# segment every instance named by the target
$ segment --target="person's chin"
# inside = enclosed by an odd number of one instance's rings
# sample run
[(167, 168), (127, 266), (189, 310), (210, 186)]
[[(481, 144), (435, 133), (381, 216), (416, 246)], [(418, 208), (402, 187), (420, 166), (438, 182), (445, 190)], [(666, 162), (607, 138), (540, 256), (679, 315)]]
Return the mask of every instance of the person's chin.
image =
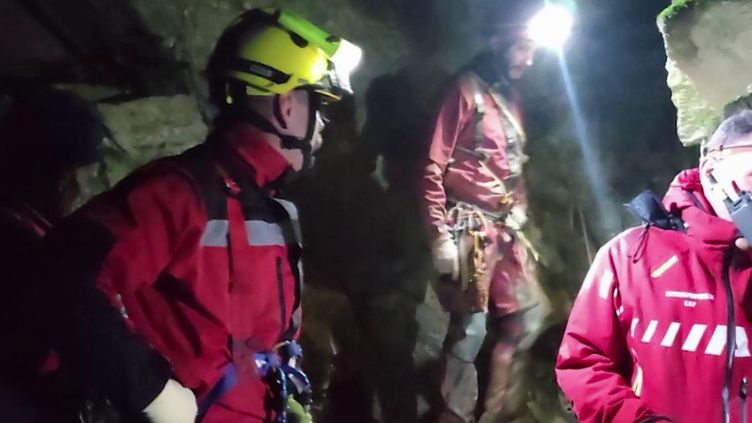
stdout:
[(319, 136), (314, 138), (311, 142), (312, 152), (317, 152), (323, 145), (323, 139)]

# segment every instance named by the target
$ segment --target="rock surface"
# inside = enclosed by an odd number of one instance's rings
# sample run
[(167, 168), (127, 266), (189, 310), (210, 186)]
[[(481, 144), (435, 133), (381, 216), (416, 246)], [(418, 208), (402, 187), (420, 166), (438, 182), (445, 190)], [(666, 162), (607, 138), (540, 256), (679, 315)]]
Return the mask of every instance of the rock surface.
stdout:
[(658, 22), (666, 43), (668, 83), (673, 92), (673, 99), (678, 111), (678, 130), (682, 143), (689, 145), (701, 143), (710, 135), (722, 118), (725, 106), (750, 94), (752, 87), (752, 46), (752, 1), (738, 0), (709, 1), (704, 0), (675, 0), (673, 5), (660, 16)]

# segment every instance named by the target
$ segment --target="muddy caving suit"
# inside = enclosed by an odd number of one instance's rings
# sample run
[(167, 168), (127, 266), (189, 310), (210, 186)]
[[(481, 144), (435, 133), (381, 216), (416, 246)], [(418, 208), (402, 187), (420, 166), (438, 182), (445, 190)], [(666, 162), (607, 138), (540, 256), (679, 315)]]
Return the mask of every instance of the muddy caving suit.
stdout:
[(429, 152), (429, 160), (423, 175), (421, 189), (432, 239), (451, 233), (460, 253), (460, 281), (454, 281), (443, 278), (439, 281), (437, 289), (441, 303), (451, 314), (451, 321), (444, 347), (445, 370), (441, 388), (446, 405), (440, 421), (472, 421), (478, 395), (477, 374), (474, 363), (487, 333), (487, 316), (491, 313), (494, 318), (491, 327), (498, 328), (499, 342), (494, 346), (490, 382), (486, 397), (484, 419), (491, 419), (501, 411), (507, 385), (507, 365), (525, 331), (519, 315), (535, 306), (541, 298), (530, 254), (529, 243), (520, 230), (526, 221), (526, 194), (522, 176), (522, 166), (526, 159), (523, 150), (525, 139), (518, 108), (473, 73), (466, 73), (459, 78), (456, 86), (444, 101), (435, 124)]

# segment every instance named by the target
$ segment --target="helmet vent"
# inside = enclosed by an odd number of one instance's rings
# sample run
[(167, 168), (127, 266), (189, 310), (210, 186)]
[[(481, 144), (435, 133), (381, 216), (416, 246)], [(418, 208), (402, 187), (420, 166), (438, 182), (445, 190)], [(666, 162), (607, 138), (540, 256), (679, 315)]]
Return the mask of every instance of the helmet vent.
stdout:
[(294, 44), (301, 48), (308, 46), (309, 42), (296, 33), (290, 32), (290, 37)]

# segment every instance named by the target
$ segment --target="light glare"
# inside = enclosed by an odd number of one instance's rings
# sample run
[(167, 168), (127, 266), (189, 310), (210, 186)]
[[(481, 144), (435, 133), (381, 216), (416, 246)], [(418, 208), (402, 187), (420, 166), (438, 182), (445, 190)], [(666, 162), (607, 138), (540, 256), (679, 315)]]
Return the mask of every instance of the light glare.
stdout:
[(572, 13), (563, 6), (548, 5), (539, 11), (530, 21), (528, 25), (528, 31), (530, 38), (538, 44), (545, 47), (556, 49), (561, 48), (570, 36), (574, 19)]
[(337, 71), (349, 74), (358, 66), (362, 58), (362, 49), (346, 40), (342, 40), (337, 50), (331, 59), (337, 69)]

